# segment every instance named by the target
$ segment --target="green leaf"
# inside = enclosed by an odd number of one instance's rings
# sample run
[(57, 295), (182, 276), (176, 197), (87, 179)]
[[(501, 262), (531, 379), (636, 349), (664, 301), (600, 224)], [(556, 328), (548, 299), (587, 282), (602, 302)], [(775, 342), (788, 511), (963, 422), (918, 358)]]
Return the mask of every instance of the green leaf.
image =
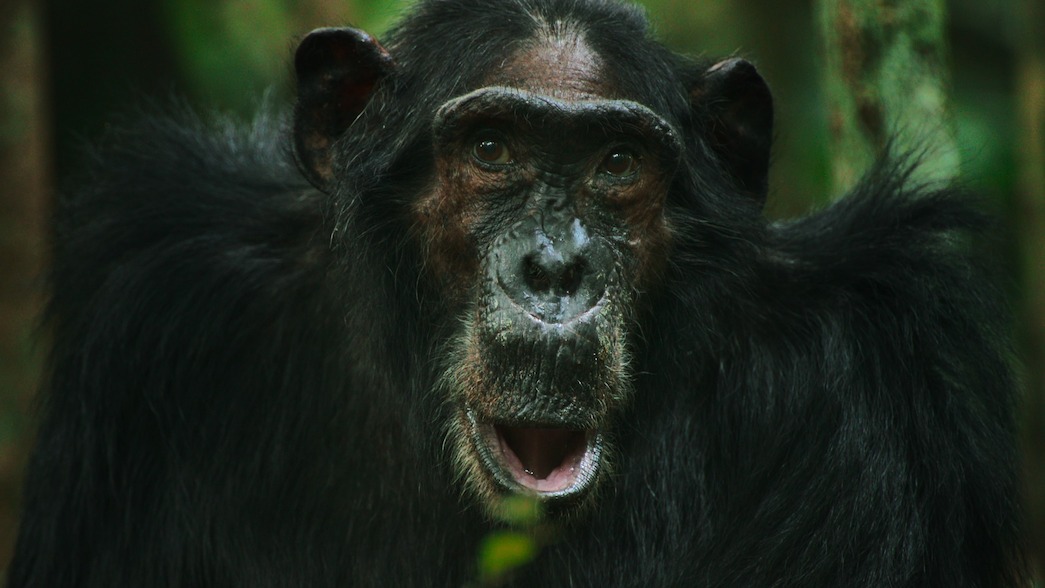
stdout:
[(480, 581), (487, 583), (499, 579), (512, 570), (530, 562), (537, 556), (538, 546), (532, 537), (516, 531), (500, 531), (492, 533), (485, 538), (480, 546), (478, 564)]

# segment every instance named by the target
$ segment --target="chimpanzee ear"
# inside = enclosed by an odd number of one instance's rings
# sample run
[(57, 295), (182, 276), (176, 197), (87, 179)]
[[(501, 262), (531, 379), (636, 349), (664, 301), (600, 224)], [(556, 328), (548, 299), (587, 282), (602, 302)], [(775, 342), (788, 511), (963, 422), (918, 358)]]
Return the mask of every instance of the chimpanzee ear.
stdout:
[(740, 58), (733, 58), (718, 63), (707, 69), (700, 82), (691, 91), (691, 98), (695, 107), (709, 114), (708, 141), (742, 190), (764, 201), (768, 186), (768, 172), (773, 121), (772, 98), (767, 84), (751, 63)]
[(313, 184), (322, 189), (328, 185), (332, 177), (331, 145), (358, 117), (368, 102), (377, 83), (393, 71), (392, 57), (372, 36), (360, 30), (349, 28), (323, 28), (311, 32), (299, 45), (295, 57), (298, 99), (295, 109), (294, 132), (295, 149), (303, 170)]

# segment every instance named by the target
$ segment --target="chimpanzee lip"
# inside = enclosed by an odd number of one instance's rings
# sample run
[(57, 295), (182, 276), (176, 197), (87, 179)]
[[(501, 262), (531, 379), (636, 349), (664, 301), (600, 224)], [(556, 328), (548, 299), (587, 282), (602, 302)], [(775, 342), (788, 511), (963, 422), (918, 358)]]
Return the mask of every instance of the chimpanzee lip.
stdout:
[(601, 432), (594, 430), (573, 428), (564, 424), (494, 421), (480, 421), (472, 410), (465, 410), (472, 430), (472, 441), (485, 468), (501, 487), (510, 492), (533, 495), (544, 500), (553, 500), (579, 496), (592, 487), (600, 465), (603, 441)]

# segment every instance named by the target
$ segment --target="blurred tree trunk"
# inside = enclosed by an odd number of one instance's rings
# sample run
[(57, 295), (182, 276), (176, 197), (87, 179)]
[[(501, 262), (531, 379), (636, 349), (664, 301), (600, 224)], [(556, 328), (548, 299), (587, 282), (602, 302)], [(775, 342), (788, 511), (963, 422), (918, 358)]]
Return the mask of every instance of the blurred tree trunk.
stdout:
[(1031, 542), (1031, 562), (1039, 583), (1045, 580), (1045, 42), (1042, 35), (1042, 25), (1045, 21), (1045, 0), (1022, 0), (1020, 19), (1022, 28), (1017, 47), (1017, 127), (1019, 134), (1016, 138), (1019, 178), (1015, 217), (1022, 257), (1022, 321), (1027, 382), (1024, 439), (1026, 486)]
[(37, 347), (32, 341), (41, 298), (39, 287), (43, 254), (44, 217), (47, 171), (42, 92), (43, 80), (39, 12), (35, 1), (21, 0), (0, 7), (0, 341), (0, 569), (9, 561), (16, 528), (18, 499), (28, 443), (27, 413), (30, 397), (36, 389), (40, 365)]
[(944, 0), (819, 0), (820, 29), (825, 45), (825, 86), (828, 104), (828, 118), (833, 190), (837, 195), (852, 186), (888, 145), (901, 154), (909, 152), (923, 153), (922, 163), (916, 175), (917, 179), (946, 181), (957, 174), (959, 161), (947, 110), (948, 81), (944, 35), (946, 15)]
[[(773, 92), (775, 115), (770, 190), (765, 212), (768, 218), (791, 218), (807, 214), (810, 208), (826, 203), (828, 192), (827, 180), (823, 171), (826, 162), (822, 119), (823, 87), (815, 82), (822, 68), (812, 57), (821, 54), (816, 36), (795, 32), (809, 29), (813, 18), (814, 5), (798, 0), (728, 0), (728, 18), (737, 24), (725, 20), (723, 14), (713, 26), (740, 29), (738, 44), (742, 39), (743, 54), (749, 53)], [(688, 12), (694, 12), (692, 0), (680, 0)]]

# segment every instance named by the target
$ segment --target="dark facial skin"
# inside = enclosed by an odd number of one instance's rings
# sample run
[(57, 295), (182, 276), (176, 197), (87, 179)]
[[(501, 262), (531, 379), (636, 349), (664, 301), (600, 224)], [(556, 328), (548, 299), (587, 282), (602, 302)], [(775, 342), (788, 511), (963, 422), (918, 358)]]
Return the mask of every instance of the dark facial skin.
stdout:
[(612, 452), (606, 441), (614, 417), (629, 396), (629, 342), (637, 292), (656, 275), (671, 240), (662, 210), (679, 151), (677, 135), (663, 119), (641, 104), (613, 97), (598, 71), (598, 61), (581, 40), (571, 38), (542, 43), (505, 67), (488, 85), (445, 102), (433, 123), (436, 181), (414, 208), (429, 272), (462, 310), (462, 323), (442, 382), (458, 414), (451, 436), (456, 442), (459, 471), (490, 509), (507, 493), (535, 495), (549, 506), (575, 505), (593, 489)]

